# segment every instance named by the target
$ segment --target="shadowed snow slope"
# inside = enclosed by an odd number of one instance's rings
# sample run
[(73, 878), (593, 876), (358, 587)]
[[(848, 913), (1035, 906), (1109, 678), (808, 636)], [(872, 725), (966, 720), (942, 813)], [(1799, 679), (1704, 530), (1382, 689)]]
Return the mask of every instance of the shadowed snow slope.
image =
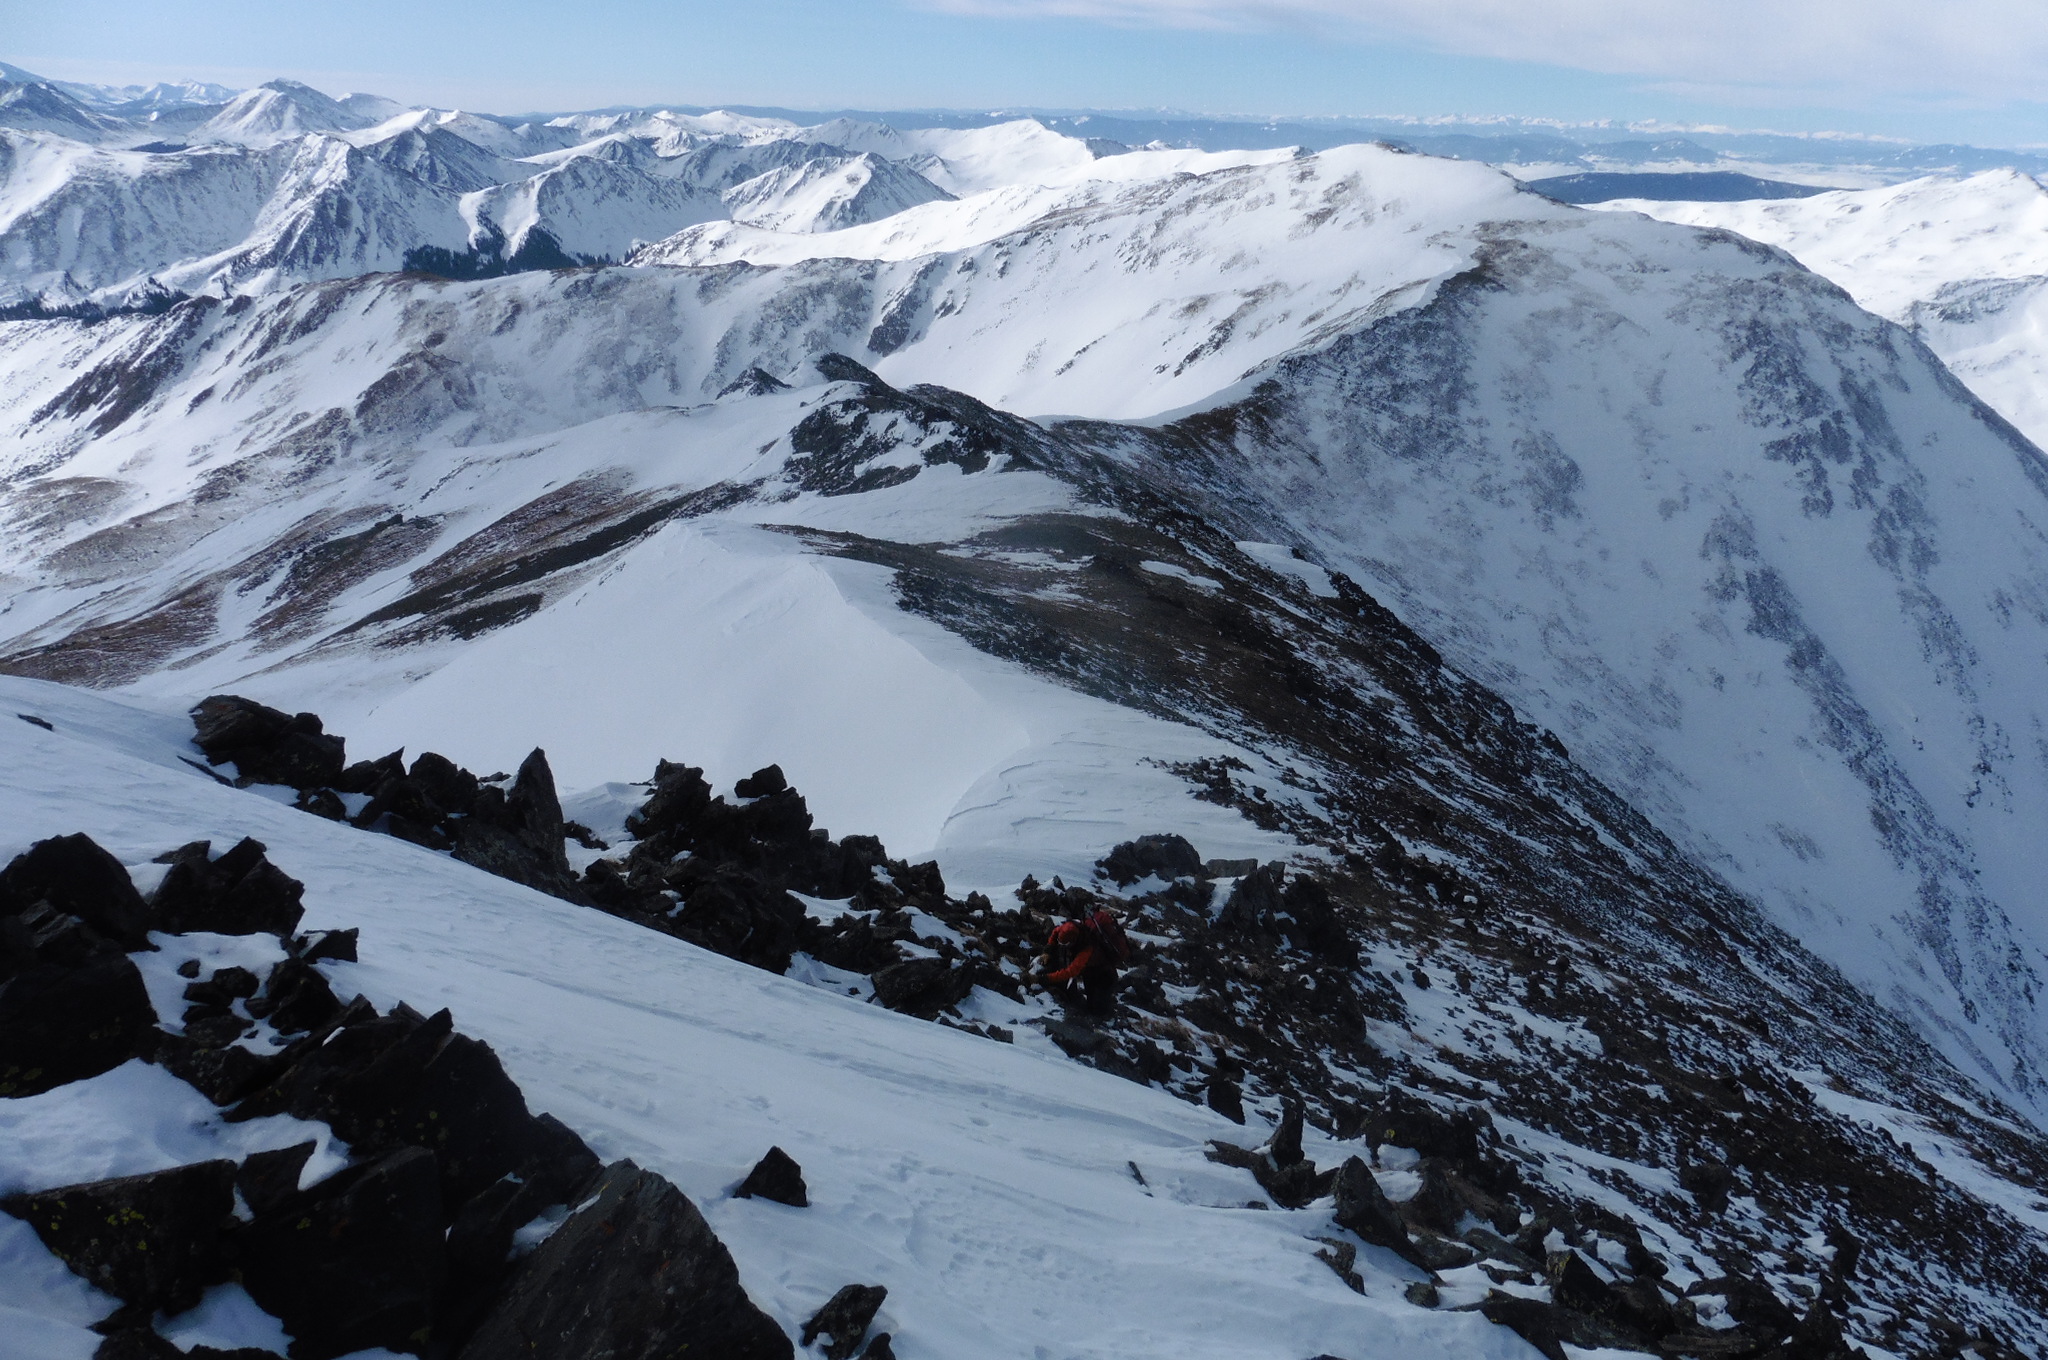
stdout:
[[(1369, 1294), (1354, 1294), (1316, 1257), (1311, 1214), (1245, 1211), (1259, 1191), (1251, 1176), (1206, 1162), (1203, 1140), (1246, 1133), (1201, 1107), (1071, 1062), (1049, 1047), (1011, 1047), (855, 1002), (530, 891), (423, 850), (309, 817), (250, 792), (227, 790), (179, 761), (191, 751), (185, 717), (10, 678), (0, 680), (0, 707), (45, 717), (53, 732), (9, 719), (0, 729), (2, 860), (38, 838), (83, 829), (133, 866), (193, 837), (261, 839), (275, 862), (306, 882), (306, 927), (360, 926), (362, 963), (338, 966), (336, 988), (378, 1002), (451, 1007), (463, 1032), (490, 1042), (531, 1103), (578, 1129), (606, 1160), (628, 1157), (670, 1178), (696, 1202), (734, 1255), (752, 1298), (790, 1332), (850, 1278), (887, 1284), (882, 1320), (904, 1360), (1057, 1356), (1297, 1360), (1322, 1351), (1361, 1357), (1512, 1357), (1529, 1353), (1518, 1338), (1473, 1313), (1433, 1313), (1402, 1302), (1400, 1287), (1420, 1274), (1377, 1248), (1360, 1255)], [(0, 1186), (152, 1170), (235, 1143), (191, 1091), (139, 1064), (0, 1108), (0, 1147), (47, 1150), (32, 1172), (0, 1150)], [(32, 1241), (1, 1240), (0, 1318), (31, 1360), (84, 1360), (100, 1340), (81, 1325), (99, 1314)], [(747, 1167), (774, 1143), (804, 1165), (811, 1208), (729, 1197)], [(110, 1138), (109, 1115), (134, 1132)], [(304, 1135), (280, 1128), (276, 1146)]]
[(1912, 328), (1972, 390), (2038, 443), (2048, 438), (2048, 247), (2048, 193), (2034, 177), (2003, 169), (1962, 178), (1931, 177), (1881, 189), (1835, 192), (1797, 201), (1702, 204), (1619, 201), (1601, 207), (1639, 211), (1670, 221), (1726, 228), (1789, 251), (1809, 268), (1843, 286), (1862, 306)]
[[(1052, 198), (931, 203), (851, 232), (747, 235), (773, 258), (722, 259), (713, 232), (669, 243), (697, 264), (565, 272), (457, 285), (387, 276), (101, 324), (23, 323), (0, 329), (0, 427), (6, 430), (6, 667), (29, 675), (190, 695), (236, 685), (381, 737), (380, 705), (477, 645), (534, 680), (530, 695), (477, 698), (484, 681), (425, 681), (413, 714), (500, 713), (506, 743), (572, 730), (604, 751), (604, 779), (641, 774), (669, 741), (760, 729), (744, 689), (699, 659), (731, 637), (810, 711), (903, 732), (926, 710), (943, 774), (904, 817), (1007, 805), (1006, 828), (1033, 824), (1039, 805), (983, 783), (1052, 743), (1067, 830), (1095, 819), (1105, 847), (1173, 784), (1105, 780), (1091, 812), (1088, 760), (1144, 781), (1148, 762), (1187, 749), (1157, 712), (1142, 730), (1042, 717), (1048, 685), (991, 696), (1059, 648), (1015, 643), (999, 665), (897, 611), (879, 570), (801, 561), (750, 525), (799, 526), (781, 538), (878, 565), (899, 560), (874, 544), (953, 548), (1033, 515), (1092, 514), (1136, 484), (1247, 541), (1298, 549), (1364, 585), (1461, 668), (1564, 737), (1582, 765), (1970, 1069), (2041, 1110), (2042, 825), (2048, 822), (2048, 715), (2037, 676), (2048, 633), (2048, 472), (2039, 453), (1962, 389), (1916, 341), (1778, 253), (1730, 236), (1547, 203), (1483, 167), (1353, 147), (1320, 155), (1068, 187)], [(840, 740), (841, 765), (902, 791), (928, 757), (916, 740)], [(848, 353), (900, 386), (932, 381), (1010, 409), (1149, 420), (1031, 427), (957, 397), (879, 390), (828, 351)], [(627, 669), (696, 680), (620, 682), (615, 717), (568, 685)], [(918, 607), (987, 650), (990, 633), (928, 593)], [(858, 780), (805, 772), (832, 823)], [(989, 845), (959, 825), (911, 844)], [(1051, 553), (1042, 598), (1072, 593)], [(786, 757), (735, 736), (729, 758)], [(532, 657), (577, 651), (582, 668)]]

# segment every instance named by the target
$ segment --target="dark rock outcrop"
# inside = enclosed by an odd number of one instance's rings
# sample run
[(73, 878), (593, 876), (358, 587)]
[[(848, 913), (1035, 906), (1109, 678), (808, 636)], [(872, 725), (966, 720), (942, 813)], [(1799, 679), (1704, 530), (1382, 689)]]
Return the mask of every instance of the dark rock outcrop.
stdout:
[(674, 918), (674, 934), (713, 951), (776, 973), (786, 972), (802, 936), (805, 914), (801, 905), (786, 892), (744, 873), (724, 871), (698, 878), (682, 877), (684, 899)]
[(537, 748), (525, 758), (509, 791), (488, 784), (481, 787), (467, 816), (450, 824), (455, 858), (497, 875), (570, 900), (583, 900), (566, 858), (564, 822), (552, 774), (544, 752)]
[(30, 1096), (100, 1074), (153, 1050), (157, 1017), (138, 969), (126, 955), (112, 954), (74, 968), (35, 964), (0, 983), (0, 1097)]
[(212, 764), (235, 763), (241, 782), (280, 784), (303, 790), (336, 784), (346, 765), (343, 738), (325, 734), (319, 717), (309, 713), (290, 715), (240, 696), (220, 695), (207, 697), (192, 709), (196, 742)]
[(146, 948), (150, 914), (122, 864), (83, 833), (41, 840), (0, 870), (0, 918), (18, 917), (44, 902), (59, 916), (74, 918), (100, 936), (129, 951)]
[(222, 1252), (222, 1229), (233, 1222), (235, 1165), (227, 1161), (212, 1161), (152, 1173), (81, 1184), (0, 1199), (0, 1209), (29, 1223), (43, 1243), (79, 1276), (131, 1306), (146, 1318), (151, 1311), (181, 1312), (197, 1303), (204, 1288), (226, 1278), (227, 1268)]
[(841, 1288), (803, 1325), (801, 1343), (809, 1347), (821, 1337), (829, 1338), (822, 1350), (828, 1360), (850, 1360), (859, 1349), (868, 1329), (887, 1296), (886, 1286), (850, 1284)]
[(1361, 1158), (1354, 1156), (1347, 1159), (1339, 1168), (1333, 1184), (1335, 1203), (1335, 1222), (1368, 1243), (1388, 1248), (1413, 1261), (1417, 1255), (1405, 1225), (1366, 1164)]
[(755, 1166), (734, 1193), (737, 1198), (763, 1198), (794, 1207), (807, 1207), (809, 1203), (807, 1187), (799, 1164), (778, 1146), (770, 1149)]
[(876, 1000), (888, 1008), (929, 1018), (941, 1010), (965, 1000), (973, 986), (972, 975), (941, 957), (921, 957), (906, 960), (885, 967), (872, 974)]
[(447, 1202), (459, 1205), (490, 1184), (542, 1156), (560, 1156), (560, 1125), (544, 1125), (529, 1113), (522, 1096), (486, 1043), (453, 1032), (452, 1016), (445, 1010), (425, 1020), (403, 1009), (382, 1017), (364, 1008), (344, 1015), (333, 1032), (297, 1052), (288, 1069), (230, 1113), (235, 1120), (280, 1112), (328, 1123), (360, 1156), (412, 1146), (435, 1152)]
[(1184, 838), (1175, 834), (1152, 834), (1119, 844), (1096, 864), (1103, 876), (1120, 886), (1131, 886), (1150, 875), (1167, 881), (1204, 874), (1204, 862), (1194, 846)]
[(239, 935), (263, 933), (289, 937), (303, 915), (304, 886), (268, 861), (263, 843), (246, 838), (216, 859), (209, 858), (210, 843), (198, 841), (171, 853), (170, 868), (149, 901), (154, 928), (173, 933), (197, 931)]
[(606, 1168), (593, 1201), (574, 1214), (530, 1256), (460, 1350), (461, 1360), (529, 1360), (534, 1356), (604, 1356), (622, 1360), (661, 1360), (681, 1354), (729, 1360), (787, 1360), (795, 1354), (787, 1336), (747, 1298), (732, 1260), (691, 1201), (666, 1180), (627, 1161)]
[(431, 1152), (407, 1147), (367, 1165), (352, 1168), (261, 1213), (235, 1236), (234, 1256), (244, 1287), (261, 1308), (279, 1318), (293, 1338), (291, 1360), (322, 1360), (374, 1347), (418, 1352), (430, 1337), (446, 1276), (441, 1178)]

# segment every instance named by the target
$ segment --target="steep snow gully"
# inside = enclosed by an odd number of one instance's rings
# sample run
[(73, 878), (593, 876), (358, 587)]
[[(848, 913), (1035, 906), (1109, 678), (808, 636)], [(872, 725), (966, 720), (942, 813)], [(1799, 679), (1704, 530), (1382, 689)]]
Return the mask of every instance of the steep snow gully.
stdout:
[[(304, 891), (308, 928), (361, 927), (357, 961), (300, 961), (380, 1035), (442, 1010), (600, 1159), (653, 1174), (598, 1196), (603, 1216), (681, 1192), (772, 1327), (795, 1335), (844, 1284), (886, 1285), (869, 1356), (1472, 1355), (1634, 1350), (1697, 1356), (2012, 1355), (2046, 1346), (2042, 825), (2048, 818), (2048, 462), (1911, 336), (1776, 251), (1736, 235), (1550, 204), (1489, 169), (1362, 146), (1291, 155), (1095, 154), (996, 129), (902, 146), (874, 129), (723, 130), (716, 117), (684, 127), (564, 127), (610, 150), (532, 152), (517, 194), (492, 189), (498, 246), (542, 220), (556, 241), (617, 175), (670, 176), (684, 151), (718, 203), (626, 264), (475, 278), (278, 276), (130, 316), (0, 322), (0, 708), (8, 857), (54, 835), (90, 835), (150, 894), (166, 851), (253, 836)], [(345, 1104), (224, 1118), (175, 1076), (179, 959), (262, 974), (300, 944), (180, 933), (157, 892), (142, 972), (156, 1010), (126, 1063), (5, 1103), (7, 1192), (57, 1187), (315, 1142), (325, 1171), (388, 1179), (407, 1150), (348, 1140)], [(223, 691), (318, 715), (360, 755), (403, 747), (440, 756), (277, 773), (208, 765), (185, 710)], [(1111, 902), (1139, 940), (1139, 964), (1112, 1015), (1065, 1018), (1022, 974), (1054, 915)], [(110, 1309), (8, 1219), (9, 1314), (47, 1355), (90, 1355)], [(249, 1280), (157, 1320), (172, 1343), (331, 1353)], [(600, 1211), (563, 1194), (491, 1263), (549, 1280)], [(61, 910), (23, 898), (25, 977), (85, 969)], [(771, 1144), (802, 1164), (809, 1208), (730, 1194)], [(241, 110), (236, 155), (307, 154), (270, 99)], [(498, 1315), (438, 1304), (411, 1347), (451, 1355)], [(735, 134), (750, 160), (753, 225), (727, 220)], [(251, 1054), (313, 1052), (252, 1010)], [(353, 176), (368, 114), (328, 115)], [(114, 151), (70, 184), (121, 182)]]

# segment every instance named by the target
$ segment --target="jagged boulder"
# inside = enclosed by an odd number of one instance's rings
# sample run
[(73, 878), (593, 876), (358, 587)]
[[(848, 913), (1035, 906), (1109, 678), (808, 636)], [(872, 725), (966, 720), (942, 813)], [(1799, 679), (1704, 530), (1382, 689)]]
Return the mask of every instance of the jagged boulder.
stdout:
[(594, 1201), (574, 1214), (528, 1258), (461, 1348), (459, 1360), (529, 1360), (534, 1356), (602, 1356), (617, 1360), (660, 1360), (679, 1355), (717, 1356), (722, 1360), (789, 1360), (795, 1350), (780, 1328), (748, 1299), (730, 1255), (689, 1199), (663, 1178), (626, 1161), (613, 1164), (601, 1176)]
[(355, 962), (358, 958), (359, 928), (323, 931), (295, 938), (287, 943), (294, 957), (308, 963), (330, 960), (340, 962)]
[(480, 785), (475, 775), (445, 757), (433, 752), (425, 752), (416, 758), (407, 776), (419, 795), (446, 814), (467, 815), (473, 810), (480, 793)]
[(530, 1115), (522, 1095), (486, 1043), (454, 1032), (452, 1017), (446, 1009), (425, 1019), (402, 1007), (383, 1017), (360, 1001), (341, 1016), (330, 1034), (317, 1030), (293, 1048), (287, 1069), (231, 1112), (235, 1120), (280, 1113), (327, 1122), (359, 1155), (412, 1146), (435, 1152), (447, 1202), (456, 1207), (510, 1172), (527, 1179), (546, 1172), (557, 1183), (580, 1177), (596, 1161), (576, 1136), (553, 1119)]
[(1491, 1223), (1502, 1233), (1514, 1233), (1519, 1217), (1512, 1208), (1488, 1194), (1463, 1176), (1447, 1158), (1424, 1158), (1417, 1166), (1421, 1184), (1415, 1195), (1400, 1206), (1402, 1214), (1416, 1226), (1449, 1236), (1457, 1234), (1459, 1225), (1468, 1214)]
[(310, 964), (299, 958), (286, 958), (274, 966), (264, 984), (261, 993), (246, 1003), (250, 1015), (269, 1020), (281, 1034), (304, 1033), (320, 1027), (339, 1015), (344, 1008), (324, 976)]
[(212, 1161), (142, 1175), (114, 1178), (0, 1199), (0, 1209), (29, 1223), (47, 1248), (87, 1281), (131, 1306), (145, 1317), (154, 1310), (178, 1314), (196, 1304), (204, 1288), (226, 1278), (226, 1262), (222, 1252), (222, 1229), (233, 1222), (235, 1163)]
[(744, 799), (754, 799), (781, 793), (789, 788), (788, 781), (779, 764), (771, 764), (738, 781), (734, 788), (735, 795)]
[(453, 824), (454, 857), (486, 871), (571, 901), (584, 900), (566, 857), (564, 822), (552, 774), (544, 752), (537, 748), (522, 763), (508, 792), (489, 784), (481, 787), (470, 815)]
[(1229, 934), (1275, 934), (1275, 919), (1282, 905), (1285, 869), (1279, 864), (1268, 864), (1238, 879), (1215, 922), (1217, 932)]
[(34, 963), (0, 984), (0, 1097), (30, 1096), (100, 1074), (153, 1050), (157, 1017), (138, 968), (126, 955), (114, 954), (92, 960), (77, 968)]
[(323, 1360), (374, 1347), (418, 1352), (430, 1337), (446, 1277), (441, 1176), (431, 1152), (406, 1147), (365, 1166), (353, 1167), (260, 1213), (236, 1235), (233, 1256), (245, 1288), (261, 1309), (279, 1318), (293, 1338), (292, 1360)]
[(468, 1334), (487, 1311), (506, 1275), (517, 1231), (550, 1206), (578, 1203), (602, 1172), (602, 1167), (577, 1136), (545, 1115), (538, 1122), (560, 1137), (559, 1156), (544, 1153), (523, 1163), (520, 1174), (507, 1176), (475, 1194), (457, 1213), (447, 1235), (449, 1290), (438, 1335), (452, 1344)]
[(803, 1325), (801, 1343), (808, 1347), (821, 1337), (828, 1338), (822, 1352), (830, 1360), (849, 1360), (855, 1354), (887, 1295), (886, 1286), (850, 1284), (841, 1288)]
[(671, 841), (692, 831), (712, 803), (713, 793), (701, 769), (659, 760), (648, 797), (639, 809), (626, 818), (625, 826), (629, 834), (639, 841)]
[(0, 980), (39, 963), (68, 968), (80, 967), (92, 960), (122, 954), (122, 947), (77, 917), (64, 912), (46, 900), (38, 900), (14, 915), (0, 915)]
[(806, 918), (801, 904), (780, 889), (770, 887), (753, 876), (730, 870), (717, 870), (704, 877), (686, 881), (684, 904), (674, 921), (675, 934), (716, 952), (778, 974), (786, 972), (802, 937)]
[(1178, 834), (1153, 834), (1118, 844), (1096, 866), (1103, 875), (1121, 887), (1127, 887), (1151, 876), (1170, 882), (1178, 878), (1197, 876), (1204, 872), (1202, 858), (1192, 844)]
[(872, 974), (876, 1000), (888, 1008), (928, 1018), (966, 999), (973, 986), (972, 976), (967, 970), (939, 957), (921, 957), (905, 960), (883, 968)]
[(206, 1041), (188, 1024), (186, 1033), (158, 1035), (153, 1061), (173, 1075), (193, 1086), (217, 1105), (231, 1105), (272, 1079), (279, 1069), (279, 1056), (255, 1053), (232, 1042), (218, 1043)]
[(148, 948), (147, 934), (151, 924), (149, 911), (122, 864), (83, 833), (39, 840), (0, 871), (0, 918), (18, 917), (44, 902), (58, 916), (74, 918), (90, 930), (128, 951)]
[(169, 854), (170, 868), (149, 901), (154, 928), (175, 934), (197, 931), (239, 935), (258, 934), (291, 935), (303, 915), (304, 885), (269, 862), (263, 843), (247, 837), (216, 859), (210, 858), (209, 842), (195, 842)]
[(1245, 1123), (1241, 1085), (1236, 1078), (1219, 1067), (1211, 1072), (1204, 1086), (1204, 1101), (1210, 1108), (1230, 1121), (1241, 1125)]
[(236, 1172), (235, 1187), (252, 1213), (258, 1215), (270, 1213), (296, 1198), (303, 1169), (318, 1146), (315, 1142), (309, 1141), (286, 1148), (255, 1153), (246, 1158)]
[(1379, 1147), (1390, 1144), (1444, 1160), (1468, 1181), (1498, 1195), (1512, 1189), (1519, 1177), (1512, 1162), (1494, 1153), (1492, 1117), (1483, 1110), (1470, 1107), (1448, 1110), (1396, 1086), (1390, 1086), (1365, 1121), (1364, 1137), (1376, 1157)]
[(737, 1198), (762, 1198), (794, 1207), (807, 1207), (809, 1203), (806, 1184), (799, 1164), (778, 1146), (773, 1146), (759, 1161), (734, 1193)]
[(373, 795), (387, 780), (404, 776), (406, 772), (402, 748), (374, 761), (359, 761), (347, 766), (340, 777), (334, 782), (334, 788), (343, 793)]
[(1367, 1243), (1388, 1248), (1411, 1260), (1416, 1260), (1416, 1253), (1405, 1225), (1363, 1159), (1353, 1155), (1339, 1167), (1333, 1186), (1335, 1221)]
[(1494, 1292), (1478, 1306), (1478, 1310), (1490, 1321), (1513, 1330), (1548, 1360), (1567, 1360), (1562, 1343), (1571, 1327), (1554, 1305), (1537, 1299), (1520, 1297)]
[(291, 715), (240, 696), (218, 695), (206, 698), (191, 710), (197, 744), (212, 764), (234, 762), (242, 783), (284, 784), (302, 790), (337, 784), (346, 766), (344, 739), (324, 733), (320, 718), (310, 713)]

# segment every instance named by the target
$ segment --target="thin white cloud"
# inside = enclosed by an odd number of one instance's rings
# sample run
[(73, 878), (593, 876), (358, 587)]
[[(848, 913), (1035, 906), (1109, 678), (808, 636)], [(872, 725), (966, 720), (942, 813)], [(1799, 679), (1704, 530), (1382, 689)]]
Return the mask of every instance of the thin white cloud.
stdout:
[(1596, 0), (923, 0), (930, 7), (950, 12), (1021, 17), (1074, 17), (1118, 24), (1205, 29), (1311, 28), (1361, 39), (1408, 42), (1451, 54), (1531, 61), (1602, 73), (1661, 78), (1736, 89), (1825, 91), (1866, 96), (1949, 97), (1971, 101), (2048, 100), (2048, 5), (2038, 0)]

